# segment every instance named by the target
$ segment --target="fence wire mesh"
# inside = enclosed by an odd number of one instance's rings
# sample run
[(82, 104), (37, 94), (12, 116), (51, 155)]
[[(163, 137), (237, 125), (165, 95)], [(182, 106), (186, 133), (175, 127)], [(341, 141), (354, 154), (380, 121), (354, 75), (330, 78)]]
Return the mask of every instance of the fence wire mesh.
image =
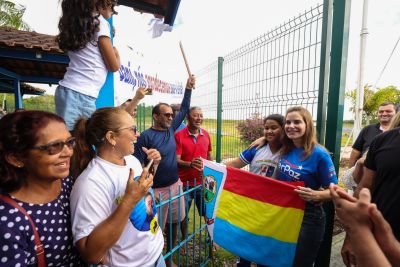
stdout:
[[(239, 130), (249, 124), (262, 125), (262, 118), (270, 114), (276, 113), (285, 114), (288, 107), (300, 105), (308, 109), (316, 120), (318, 99), (322, 25), (323, 11), (323, 5), (321, 4), (305, 12), (226, 55), (223, 62), (222, 93), (222, 135), (221, 154), (222, 160), (227, 160), (238, 155), (252, 140), (259, 136), (259, 132), (246, 135), (241, 134)], [(205, 118), (204, 127), (210, 132), (213, 142), (216, 136), (218, 64), (214, 63), (197, 72), (197, 89), (192, 104), (203, 108)]]

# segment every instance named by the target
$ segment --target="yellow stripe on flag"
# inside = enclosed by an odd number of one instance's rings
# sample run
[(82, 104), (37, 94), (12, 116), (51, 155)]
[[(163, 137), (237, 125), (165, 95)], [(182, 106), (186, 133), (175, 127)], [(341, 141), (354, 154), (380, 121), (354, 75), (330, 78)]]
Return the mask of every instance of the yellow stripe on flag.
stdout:
[(217, 216), (218, 217), (246, 231), (256, 235), (270, 237), (285, 242), (297, 243), (297, 241), (303, 219), (304, 211), (299, 209), (282, 207), (259, 201), (252, 199), (224, 190), (223, 189), (221, 196), (218, 209)]

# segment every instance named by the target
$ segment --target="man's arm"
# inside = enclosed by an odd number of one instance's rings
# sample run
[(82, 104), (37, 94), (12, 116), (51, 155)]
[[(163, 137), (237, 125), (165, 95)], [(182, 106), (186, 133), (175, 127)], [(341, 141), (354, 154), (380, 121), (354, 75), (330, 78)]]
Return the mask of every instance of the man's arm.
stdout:
[(361, 152), (358, 150), (354, 148), (353, 148), (350, 155), (349, 163), (348, 167), (350, 168), (354, 166), (359, 158), (361, 157)]
[(141, 99), (143, 99), (145, 96), (149, 91), (149, 88), (139, 87), (136, 92), (134, 97), (125, 108), (126, 111), (130, 114), (134, 113), (133, 112), (137, 107), (137, 106)]
[(354, 195), (357, 199), (359, 196), (359, 194), (362, 188), (368, 188), (369, 190), (373, 189), (373, 187), (375, 180), (376, 172), (364, 166), (363, 171), (363, 175), (360, 182), (357, 187), (354, 193)]
[(195, 86), (195, 77), (193, 74), (192, 76), (188, 78), (185, 91), (184, 96), (182, 100), (180, 110), (172, 122), (172, 126), (174, 130), (175, 131), (180, 125), (183, 121), (189, 110), (190, 106), (192, 90)]
[(183, 168), (187, 169), (192, 167), (192, 161), (185, 161), (181, 159), (181, 155), (177, 155), (176, 157), (178, 165), (179, 168)]

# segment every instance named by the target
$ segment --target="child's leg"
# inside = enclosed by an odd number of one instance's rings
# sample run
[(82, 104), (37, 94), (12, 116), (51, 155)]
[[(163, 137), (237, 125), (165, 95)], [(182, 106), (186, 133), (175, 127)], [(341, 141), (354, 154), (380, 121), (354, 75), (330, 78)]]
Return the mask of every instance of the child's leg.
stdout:
[(79, 118), (84, 117), (89, 118), (96, 109), (95, 103), (96, 99), (95, 98), (75, 91), (60, 85), (59, 85), (55, 92), (55, 99), (56, 111), (57, 115), (63, 117), (69, 130), (72, 131), (75, 123)]

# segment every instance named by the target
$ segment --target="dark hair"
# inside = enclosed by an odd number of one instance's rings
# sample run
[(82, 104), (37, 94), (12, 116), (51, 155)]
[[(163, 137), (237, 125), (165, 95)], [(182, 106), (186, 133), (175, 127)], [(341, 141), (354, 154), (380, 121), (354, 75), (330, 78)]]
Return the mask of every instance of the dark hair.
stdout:
[(62, 0), (61, 6), (62, 8), (62, 15), (58, 24), (59, 32), (58, 36), (56, 38), (60, 48), (65, 51), (76, 51), (85, 47), (87, 43), (92, 41), (95, 34), (99, 29), (99, 15), (95, 16), (93, 14), (94, 11), (98, 11), (100, 7), (106, 8), (110, 2), (113, 13), (115, 13), (114, 8), (117, 2), (116, 0)]
[(93, 158), (95, 157), (96, 153), (93, 147), (98, 148), (105, 142), (105, 136), (108, 131), (116, 131), (122, 126), (119, 118), (121, 114), (125, 113), (128, 114), (125, 110), (119, 107), (107, 107), (105, 108), (101, 108), (96, 110), (89, 119), (85, 118), (81, 118), (75, 123), (74, 130), (74, 134), (76, 139), (76, 143), (73, 156), (72, 157), (72, 164), (73, 168), (72, 175), (75, 177), (79, 176)]
[(263, 123), (265, 124), (267, 120), (273, 120), (277, 122), (282, 128), (284, 127), (285, 119), (283, 115), (279, 114), (272, 114), (264, 118)]
[(171, 104), (170, 106), (175, 114), (177, 112), (180, 110), (181, 104)]
[(169, 104), (165, 103), (159, 103), (153, 107), (152, 111), (152, 115), (156, 114), (159, 115), (160, 115), (160, 107), (164, 105), (165, 106), (171, 107)]
[(31, 110), (29, 111), (23, 111), (6, 114), (0, 121), (0, 187), (7, 192), (13, 191), (19, 189), (25, 182), (27, 175), (25, 168), (18, 168), (7, 162), (6, 157), (9, 155), (15, 155), (16, 157), (25, 158), (29, 149), (35, 146), (38, 140), (38, 133), (52, 121), (60, 122), (65, 124), (64, 120), (55, 114), (44, 111)]
[(381, 103), (378, 108), (383, 106), (392, 105), (393, 105), (394, 108), (396, 113), (397, 113), (398, 109), (398, 105), (392, 102), (387, 101), (382, 103)]

